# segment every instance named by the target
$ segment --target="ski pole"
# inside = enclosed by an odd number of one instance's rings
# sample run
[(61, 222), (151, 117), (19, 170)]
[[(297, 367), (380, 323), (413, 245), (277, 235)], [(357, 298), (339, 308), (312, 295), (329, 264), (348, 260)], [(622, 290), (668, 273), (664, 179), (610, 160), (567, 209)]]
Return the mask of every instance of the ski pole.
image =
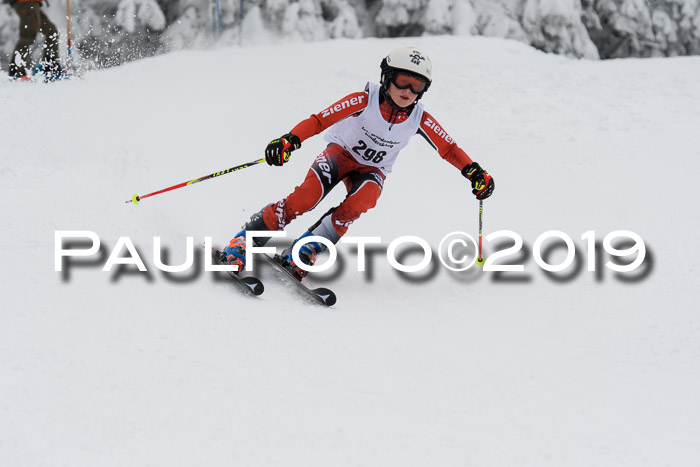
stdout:
[(158, 191), (141, 196), (134, 194), (131, 199), (124, 203), (131, 203), (138, 204), (142, 199), (190, 185), (207, 180), (239, 170), (264, 162), (266, 158), (263, 158), (258, 160), (250, 162), (234, 167), (218, 172), (213, 173), (190, 181), (181, 183)]
[(70, 63), (72, 60), (72, 55), (71, 32), (71, 17), (70, 4), (70, 0), (66, 0), (66, 7), (67, 29), (67, 53), (68, 57), (67, 61)]
[(482, 241), (483, 219), (483, 200), (479, 200), (479, 233), (478, 252), (478, 256), (475, 263), (479, 266), (483, 266), (485, 262), (485, 258), (483, 258), (482, 253)]

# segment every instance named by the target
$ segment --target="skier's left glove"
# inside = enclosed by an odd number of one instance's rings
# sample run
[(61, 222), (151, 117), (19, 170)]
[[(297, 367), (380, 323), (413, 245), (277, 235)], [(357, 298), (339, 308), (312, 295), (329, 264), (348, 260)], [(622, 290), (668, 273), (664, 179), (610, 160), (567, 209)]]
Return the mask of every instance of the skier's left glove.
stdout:
[(290, 159), (292, 151), (301, 148), (301, 142), (299, 137), (290, 133), (284, 135), (281, 137), (270, 142), (267, 146), (265, 152), (265, 160), (270, 165), (281, 166)]
[(493, 193), (495, 186), (493, 177), (483, 170), (478, 163), (473, 162), (462, 169), (461, 173), (471, 182), (472, 188), (472, 192), (476, 197), (477, 199), (482, 200), (488, 198)]

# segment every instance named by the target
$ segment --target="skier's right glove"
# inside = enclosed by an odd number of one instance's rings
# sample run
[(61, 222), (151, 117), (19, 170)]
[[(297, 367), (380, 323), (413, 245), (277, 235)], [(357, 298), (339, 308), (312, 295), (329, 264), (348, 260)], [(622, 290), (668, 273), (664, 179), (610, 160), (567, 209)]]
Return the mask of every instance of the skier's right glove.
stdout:
[(471, 182), (472, 188), (472, 192), (476, 197), (477, 199), (482, 200), (488, 198), (493, 193), (495, 186), (493, 178), (486, 172), (482, 169), (478, 163), (473, 162), (462, 169), (461, 174)]
[(281, 166), (290, 159), (292, 151), (301, 148), (301, 142), (299, 137), (290, 133), (284, 135), (281, 137), (270, 142), (267, 146), (265, 152), (265, 160), (270, 165)]

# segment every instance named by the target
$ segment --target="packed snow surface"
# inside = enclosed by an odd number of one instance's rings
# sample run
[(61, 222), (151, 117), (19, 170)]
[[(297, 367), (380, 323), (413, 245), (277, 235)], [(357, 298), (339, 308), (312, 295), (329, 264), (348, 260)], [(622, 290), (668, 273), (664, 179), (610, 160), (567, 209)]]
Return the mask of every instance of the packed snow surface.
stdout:
[[(434, 257), (425, 271), (399, 274), (385, 257), (389, 243), (403, 236), (421, 237), (436, 250), (444, 236), (457, 230), (478, 236), (478, 206), (465, 179), (418, 136), (403, 151), (376, 207), (353, 225), (347, 235), (382, 237), (368, 256), (366, 272), (358, 272), (356, 247), (341, 243), (337, 265), (307, 282), (335, 289), (339, 304), (327, 309), (310, 303), (260, 261), (257, 269), (267, 289), (259, 299), (244, 295), (231, 283), (201, 269), (204, 237), (222, 247), (254, 211), (289, 194), (325, 145), (321, 135), (306, 141), (283, 168), (260, 165), (143, 200), (138, 206), (126, 202), (134, 193), (145, 194), (260, 158), (267, 142), (378, 76), (380, 58), (407, 39), (345, 41), (185, 51), (88, 74), (82, 79), (50, 85), (0, 82), (0, 170), (3, 205), (0, 334), (0, 465), (141, 466), (151, 465), (246, 466), (694, 466), (700, 458), (700, 316), (697, 309), (700, 146), (700, 57), (592, 62), (544, 54), (517, 42), (480, 38), (434, 37), (411, 39), (434, 60), (434, 84), (422, 99), (427, 109), (468, 154), (496, 178), (496, 193), (484, 203), (484, 234), (508, 230), (523, 238), (523, 249), (498, 261), (502, 264), (524, 264), (524, 272), (450, 271)], [(647, 247), (643, 265), (632, 273), (616, 273), (605, 266), (604, 236), (619, 229), (637, 233)], [(576, 246), (574, 264), (548, 276), (534, 260), (536, 238), (552, 229), (568, 235)], [(55, 270), (56, 231), (91, 231), (101, 239), (100, 255), (69, 259), (60, 273)], [(145, 274), (132, 265), (101, 271), (121, 237), (129, 237), (148, 270)], [(193, 237), (197, 267), (180, 274), (159, 272), (154, 263), (154, 237), (160, 237), (167, 265), (186, 261), (186, 237)], [(291, 223), (279, 249), (345, 196), (339, 186), (318, 208)], [(556, 265), (567, 256), (562, 239), (545, 242), (557, 246), (547, 260)], [(588, 270), (589, 230), (599, 253), (594, 272)], [(514, 243), (505, 238), (485, 242), (487, 256)], [(423, 251), (412, 249), (400, 258), (406, 264), (418, 264)], [(116, 253), (129, 258), (126, 246)]]

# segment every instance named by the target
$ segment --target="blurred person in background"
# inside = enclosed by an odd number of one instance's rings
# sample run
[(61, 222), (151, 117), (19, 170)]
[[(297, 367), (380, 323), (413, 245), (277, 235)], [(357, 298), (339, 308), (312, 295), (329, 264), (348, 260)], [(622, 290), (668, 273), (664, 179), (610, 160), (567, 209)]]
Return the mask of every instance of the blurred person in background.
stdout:
[(28, 67), (30, 63), (31, 49), (39, 32), (43, 33), (45, 40), (43, 54), (39, 69), (43, 71), (46, 80), (52, 80), (60, 76), (63, 72), (63, 68), (59, 62), (59, 34), (56, 26), (41, 9), (43, 0), (3, 0), (7, 3), (10, 3), (20, 19), (19, 28), (19, 39), (10, 59), (9, 70), (10, 77), (19, 80), (26, 80), (31, 79), (28, 75)]

